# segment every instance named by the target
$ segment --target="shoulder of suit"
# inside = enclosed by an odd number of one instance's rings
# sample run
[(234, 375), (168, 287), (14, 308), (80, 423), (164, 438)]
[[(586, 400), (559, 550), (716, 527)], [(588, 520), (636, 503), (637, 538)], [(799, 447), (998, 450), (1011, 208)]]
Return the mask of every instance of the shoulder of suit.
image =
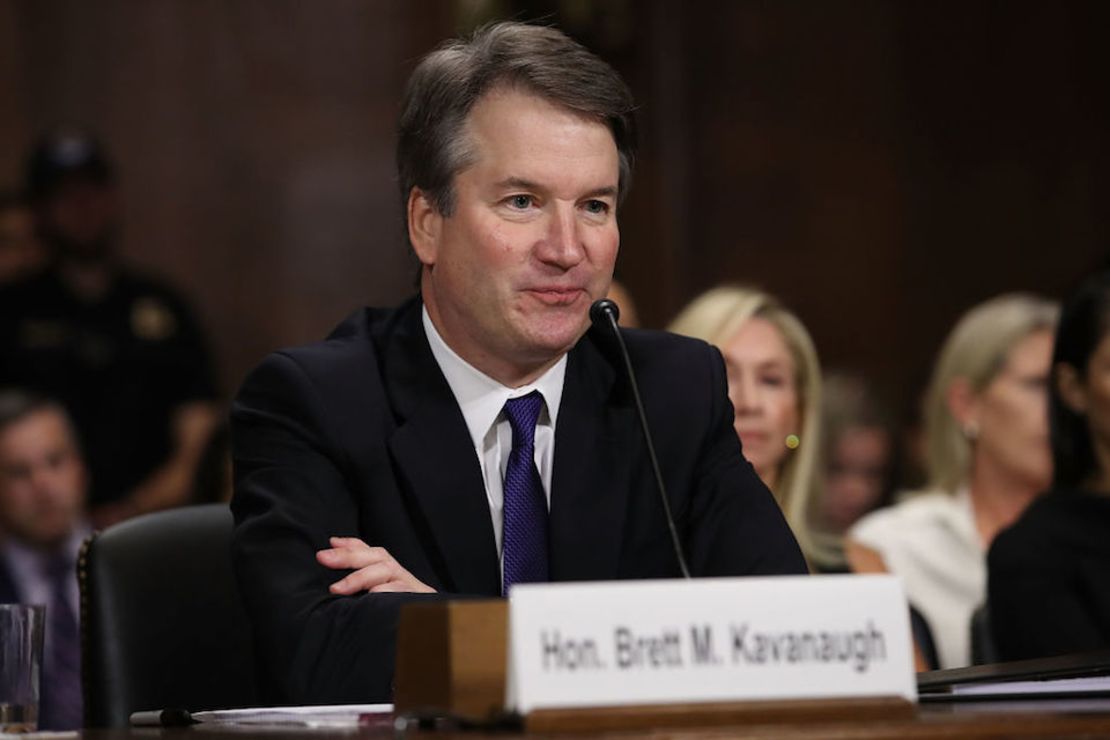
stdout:
[(400, 332), (409, 330), (413, 311), (419, 318), (419, 304), (413, 305), (411, 301), (398, 307), (392, 308), (363, 307), (350, 314), (322, 340), (301, 345), (283, 348), (275, 353), (290, 357), (301, 363), (315, 364), (321, 362), (331, 363), (348, 359), (354, 361), (371, 358), (380, 352), (383, 344)]
[(994, 544), (1000, 548), (1044, 555), (1044, 549), (1058, 551), (1070, 549), (1110, 552), (1110, 540), (1104, 535), (1110, 525), (1110, 497), (1072, 489), (1056, 489), (1038, 497), (1012, 526), (999, 534)]
[(707, 359), (713, 356), (713, 347), (702, 340), (663, 331), (640, 329), (622, 329), (622, 335), (633, 361), (673, 363), (674, 362), (686, 362), (694, 358), (702, 357)]
[(327, 395), (351, 393), (356, 388), (364, 389), (370, 386), (366, 381), (380, 374), (379, 362), (382, 327), (389, 324), (400, 309), (362, 308), (348, 316), (324, 339), (310, 343), (282, 348), (271, 353), (258, 365), (245, 382), (244, 388), (257, 378), (289, 377), (290, 372), (306, 378), (321, 392)]

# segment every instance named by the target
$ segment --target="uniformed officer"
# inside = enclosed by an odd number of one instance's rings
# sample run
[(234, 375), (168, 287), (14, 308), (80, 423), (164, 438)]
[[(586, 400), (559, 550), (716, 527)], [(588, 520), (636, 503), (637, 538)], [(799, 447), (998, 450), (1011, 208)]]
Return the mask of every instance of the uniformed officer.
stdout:
[(50, 259), (44, 270), (0, 290), (0, 385), (22, 385), (59, 399), (69, 408), (80, 434), (91, 473), (90, 503), (92, 520), (100, 527), (134, 514), (184, 503), (190, 494), (196, 466), (219, 416), (211, 365), (200, 330), (185, 303), (168, 286), (132, 271), (118, 260), (115, 251), (120, 223), (115, 171), (97, 142), (86, 133), (65, 131), (47, 134), (32, 152), (27, 163), (27, 189)]

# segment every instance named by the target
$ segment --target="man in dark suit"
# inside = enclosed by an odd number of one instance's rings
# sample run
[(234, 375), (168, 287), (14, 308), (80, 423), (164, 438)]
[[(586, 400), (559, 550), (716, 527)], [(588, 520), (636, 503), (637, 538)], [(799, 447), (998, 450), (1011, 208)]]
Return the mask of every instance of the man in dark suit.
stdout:
[[(274, 702), (350, 702), (390, 699), (394, 632), (401, 604), (460, 595), (499, 596), (518, 582), (673, 577), (681, 575), (621, 362), (605, 330), (589, 329), (589, 306), (608, 290), (619, 240), (615, 210), (632, 174), (633, 144), (631, 93), (611, 68), (557, 30), (512, 23), (495, 25), (426, 56), (410, 80), (400, 124), (398, 166), (410, 242), (421, 264), (420, 296), (395, 309), (358, 311), (322, 343), (275, 353), (249, 376), (232, 409), (236, 571), (256, 633), (266, 689)], [(694, 576), (804, 573), (805, 563), (778, 507), (739, 451), (720, 353), (704, 343), (659, 333), (625, 332), (656, 443), (671, 507)]]
[(43, 730), (69, 730), (81, 728), (82, 714), (78, 612), (77, 555), (83, 540), (90, 530), (85, 520), (87, 473), (72, 424), (66, 411), (57, 402), (18, 390), (0, 390), (0, 603), (8, 602), (46, 605), (46, 616), (39, 726)]

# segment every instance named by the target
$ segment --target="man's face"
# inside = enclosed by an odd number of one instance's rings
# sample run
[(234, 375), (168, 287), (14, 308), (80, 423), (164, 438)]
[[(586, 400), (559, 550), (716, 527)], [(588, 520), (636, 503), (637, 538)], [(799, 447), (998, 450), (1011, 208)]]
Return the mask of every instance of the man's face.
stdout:
[(79, 259), (98, 260), (109, 255), (112, 239), (117, 228), (118, 210), (115, 186), (75, 175), (64, 179), (46, 200), (41, 211), (42, 224), (44, 235), (67, 256)]
[(410, 231), (418, 255), (426, 267), (421, 289), (430, 315), (447, 343), (464, 359), (503, 383), (517, 386), (533, 379), (573, 346), (588, 327), (590, 303), (607, 295), (619, 242), (616, 212), (619, 156), (611, 133), (604, 124), (586, 119), (534, 95), (510, 88), (498, 88), (484, 96), (472, 109), (465, 128), (473, 162), (454, 177), (455, 208), (451, 216), (439, 215), (417, 194), (410, 206)]
[(40, 264), (43, 258), (43, 250), (35, 232), (33, 215), (30, 209), (22, 206), (0, 207), (0, 283), (17, 278), (31, 271)]
[(47, 408), (35, 412), (7, 426), (0, 434), (0, 526), (7, 534), (32, 546), (47, 547), (57, 544), (69, 534), (79, 517), (85, 500), (86, 474), (71, 428), (60, 412)]

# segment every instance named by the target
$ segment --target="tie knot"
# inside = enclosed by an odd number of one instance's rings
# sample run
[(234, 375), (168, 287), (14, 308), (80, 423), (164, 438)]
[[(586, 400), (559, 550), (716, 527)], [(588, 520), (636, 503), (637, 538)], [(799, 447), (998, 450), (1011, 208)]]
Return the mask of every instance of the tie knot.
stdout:
[(522, 445), (528, 448), (532, 447), (535, 429), (544, 401), (543, 397), (539, 391), (534, 391), (524, 396), (507, 400), (504, 409), (513, 432), (514, 448)]

